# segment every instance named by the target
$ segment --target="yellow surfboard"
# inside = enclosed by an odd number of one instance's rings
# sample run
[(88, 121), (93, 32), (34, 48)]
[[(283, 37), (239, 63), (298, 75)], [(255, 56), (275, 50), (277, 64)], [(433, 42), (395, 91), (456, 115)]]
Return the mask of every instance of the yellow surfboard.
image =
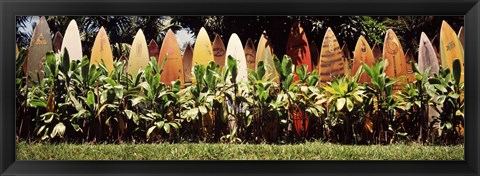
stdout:
[[(351, 73), (352, 76), (355, 75), (362, 63), (364, 63), (369, 66), (372, 66), (375, 62), (375, 58), (373, 52), (365, 38), (362, 36), (360, 36), (357, 41), (354, 52), (353, 61), (353, 65)], [(370, 79), (366, 73), (365, 72), (360, 76), (359, 83), (370, 82)]]
[(63, 36), (58, 30), (55, 34), (53, 39), (52, 42), (54, 52), (57, 53), (61, 51), (63, 40)]
[(446, 21), (443, 21), (442, 24), (440, 34), (440, 50), (442, 63), (442, 67), (447, 68), (448, 68), (453, 72), (452, 68), (453, 66), (453, 62), (455, 58), (459, 59), (461, 66), (461, 75), (460, 82), (464, 82), (464, 51), (459, 40), (458, 39), (455, 32)]
[(399, 80), (393, 89), (398, 90), (402, 89), (402, 84), (405, 85), (407, 80), (406, 78), (407, 72), (406, 62), (404, 53), (400, 42), (396, 35), (392, 29), (388, 29), (385, 36), (383, 50), (383, 60), (387, 60), (388, 64), (385, 69), (386, 75), (391, 78), (398, 78)]
[(219, 65), (221, 69), (222, 68), (223, 68), (225, 64), (226, 58), (226, 49), (224, 44), (220, 36), (220, 35), (217, 34), (213, 42), (212, 46), (214, 58), (215, 63)]
[(255, 68), (256, 50), (253, 42), (251, 38), (248, 38), (246, 43), (245, 48), (244, 50), (247, 63), (247, 68), (250, 69), (255, 70)]
[(165, 57), (166, 60), (160, 81), (170, 86), (172, 81), (177, 81), (175, 80), (179, 79), (183, 85), (184, 81), (183, 64), (180, 50), (179, 45), (176, 39), (175, 35), (172, 30), (169, 29), (163, 41), (158, 58), (159, 58), (159, 66), (161, 66)]
[[(192, 62), (192, 66), (191, 70), (193, 70), (193, 67), (198, 64), (204, 65), (207, 66), (209, 62), (214, 61), (214, 58), (213, 51), (210, 39), (206, 30), (202, 27), (198, 33), (194, 48)], [(195, 78), (192, 74), (191, 80), (192, 78), (192, 82), (195, 82)]]
[(266, 72), (265, 74), (268, 79), (277, 83), (279, 83), (279, 77), (274, 64), (274, 55), (273, 51), (272, 46), (266, 34), (264, 33), (260, 36), (259, 42), (257, 47), (255, 69), (256, 71), (257, 67), (259, 61), (263, 61), (266, 68)]
[(113, 55), (108, 36), (104, 28), (102, 26), (96, 36), (92, 49), (92, 52), (90, 60), (90, 65), (94, 64), (98, 66), (99, 64), (103, 62), (109, 72), (112, 72), (114, 68), (113, 67)]
[(150, 60), (149, 58), (149, 54), (147, 45), (145, 37), (142, 30), (140, 29), (139, 29), (133, 41), (130, 52), (128, 66), (128, 72), (131, 76), (135, 77), (140, 69), (144, 70), (148, 64)]
[(332, 78), (343, 76), (345, 75), (345, 65), (342, 52), (336, 37), (331, 28), (328, 28), (324, 36), (321, 49), (319, 60), (319, 66), (320, 80), (323, 84), (334, 79)]
[[(242, 43), (240, 39), (236, 33), (233, 33), (230, 37), (227, 46), (226, 53), (227, 57), (232, 56), (237, 62), (238, 69), (238, 73), (236, 78), (236, 82), (244, 82), (248, 81), (248, 77), (247, 62), (245, 56), (244, 47), (243, 49)], [(231, 76), (229, 75), (227, 78), (227, 82), (229, 82)], [(228, 63), (226, 61), (225, 65), (226, 67)]]
[(65, 32), (65, 37), (64, 35), (61, 50), (62, 56), (66, 47), (67, 51), (68, 50), (70, 60), (76, 60), (81, 61), (83, 58), (81, 41), (80, 34), (77, 24), (75, 20), (71, 20)]
[(18, 45), (16, 44), (15, 43), (16, 51), (16, 56), (15, 56), (17, 59), (19, 52)]
[(28, 75), (31, 79), (27, 78), (28, 82), (33, 82), (37, 83), (43, 79), (44, 75), (43, 66), (45, 58), (47, 52), (52, 51), (52, 47), (51, 32), (45, 17), (42, 16), (39, 21), (35, 27), (30, 43), (28, 52), (28, 56), (27, 67)]

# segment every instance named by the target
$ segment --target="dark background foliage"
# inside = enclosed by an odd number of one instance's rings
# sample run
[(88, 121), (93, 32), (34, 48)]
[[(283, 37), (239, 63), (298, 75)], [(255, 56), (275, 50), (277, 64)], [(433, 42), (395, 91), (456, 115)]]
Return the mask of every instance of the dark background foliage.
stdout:
[[(209, 34), (212, 42), (216, 34), (220, 34), (225, 44), (232, 33), (237, 33), (244, 43), (250, 38), (257, 43), (263, 31), (269, 35), (276, 55), (281, 55), (285, 54), (286, 45), (291, 26), (295, 20), (299, 20), (304, 28), (309, 42), (313, 41), (320, 47), (325, 31), (329, 26), (336, 34), (340, 45), (347, 44), (349, 50), (353, 51), (357, 40), (360, 35), (364, 35), (372, 47), (374, 43), (382, 44), (386, 30), (392, 28), (396, 33), (402, 43), (404, 51), (408, 49), (414, 50), (414, 56), (418, 55), (416, 51), (421, 32), (425, 32), (431, 39), (436, 38), (433, 45), (438, 45), (440, 28), (442, 20), (446, 20), (457, 32), (464, 23), (464, 16), (343, 16), (171, 16), (53, 16), (49, 16), (47, 19), (53, 36), (58, 30), (63, 34), (70, 20), (75, 19), (80, 29), (84, 54), (89, 56), (97, 32), (101, 26), (105, 28), (112, 44), (119, 43), (131, 43), (136, 32), (140, 29), (144, 31), (147, 41), (154, 40), (160, 45), (167, 30), (171, 29), (175, 32), (182, 29), (186, 29), (195, 35), (204, 26)], [(16, 20), (17, 26), (17, 42), (20, 47), (27, 47), (32, 34), (18, 29), (24, 28), (28, 25), (34, 26), (36, 22), (30, 23), (32, 17), (18, 16)]]

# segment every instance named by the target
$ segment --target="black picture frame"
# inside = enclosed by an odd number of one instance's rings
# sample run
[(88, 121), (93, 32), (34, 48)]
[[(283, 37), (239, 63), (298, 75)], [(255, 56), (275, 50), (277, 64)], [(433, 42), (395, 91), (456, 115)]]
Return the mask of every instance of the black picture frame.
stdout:
[[(200, 1), (188, 0), (67, 0), (0, 0), (0, 19), (0, 51), (1, 55), (0, 64), (0, 171), (1, 175), (184, 175), (346, 175), (479, 175), (479, 157), (480, 141), (478, 130), (480, 126), (478, 118), (480, 109), (479, 104), (478, 86), (479, 80), (480, 39), (479, 35), (480, 27), (480, 5), (479, 0), (327, 0), (205, 0)], [(466, 94), (465, 111), (466, 122), (465, 161), (15, 161), (15, 76), (14, 63), (15, 19), (16, 15), (465, 15), (466, 44), (465, 49), (465, 90)]]

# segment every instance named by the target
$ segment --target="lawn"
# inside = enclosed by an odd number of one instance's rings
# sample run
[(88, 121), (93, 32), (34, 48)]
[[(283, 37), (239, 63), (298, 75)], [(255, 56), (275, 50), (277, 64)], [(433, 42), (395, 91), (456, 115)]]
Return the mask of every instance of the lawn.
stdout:
[(317, 142), (310, 142), (301, 144), (281, 145), (257, 144), (209, 144), (205, 143), (173, 144), (78, 144), (51, 144), (19, 142), (16, 149), (18, 160), (464, 160), (464, 145), (448, 146), (431, 146), (396, 144), (392, 145), (371, 145), (367, 146), (351, 145), (345, 145)]

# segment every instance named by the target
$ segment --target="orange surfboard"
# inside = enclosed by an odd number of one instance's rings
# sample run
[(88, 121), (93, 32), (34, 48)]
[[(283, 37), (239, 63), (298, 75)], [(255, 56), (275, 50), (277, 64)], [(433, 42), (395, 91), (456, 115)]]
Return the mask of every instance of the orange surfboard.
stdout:
[(34, 29), (29, 48), (28, 52), (28, 56), (27, 69), (29, 78), (27, 78), (27, 81), (37, 83), (43, 79), (44, 75), (43, 66), (45, 59), (46, 53), (52, 50), (52, 45), (51, 32), (45, 17), (42, 16), (37, 24)]
[(317, 69), (318, 71), (318, 65), (319, 55), (319, 51), (317, 46), (315, 42), (313, 40), (310, 44), (310, 49), (312, 65), (313, 68), (311, 69)]
[(405, 85), (407, 80), (406, 81), (407, 70), (405, 56), (401, 44), (393, 30), (389, 29), (386, 33), (384, 41), (383, 52), (383, 60), (387, 60), (388, 64), (385, 69), (386, 75), (391, 78), (398, 78), (399, 82), (396, 83), (394, 87), (395, 90), (399, 90), (402, 88), (402, 84)]
[(192, 65), (193, 51), (192, 47), (188, 44), (184, 52), (182, 62), (183, 60), (184, 78), (184, 82), (187, 83), (191, 83), (191, 79), (193, 78), (192, 70)]
[(156, 61), (159, 62), (159, 47), (157, 43), (152, 39), (149, 43), (147, 47), (148, 47), (149, 55), (149, 57), (155, 57)]
[[(353, 65), (351, 73), (352, 76), (355, 75), (362, 63), (364, 63), (369, 66), (372, 66), (375, 62), (375, 58), (373, 52), (368, 43), (363, 36), (360, 36), (357, 41), (354, 52)], [(359, 83), (370, 82), (370, 79), (366, 73), (365, 72), (360, 76), (359, 81)]]
[(408, 48), (406, 53), (405, 53), (407, 72), (407, 81), (409, 82), (413, 82), (415, 81), (414, 72), (412, 65), (412, 63), (415, 63), (415, 59), (411, 50), (409, 49)]
[(457, 37), (455, 32), (450, 26), (447, 22), (443, 21), (442, 24), (440, 34), (440, 50), (442, 63), (442, 67), (449, 68), (453, 74), (452, 66), (453, 68), (453, 62), (455, 58), (460, 60), (461, 68), (461, 75), (460, 82), (464, 82), (464, 50), (460, 42)]
[(380, 44), (375, 43), (372, 48), (372, 50), (375, 60), (376, 64), (383, 56), (382, 51), (379, 45)]
[(428, 67), (430, 67), (429, 75), (431, 76), (439, 72), (439, 65), (438, 61), (437, 56), (433, 47), (432, 44), (427, 36), (423, 31), (421, 34), (419, 45), (418, 58), (418, 63), (419, 71), (423, 73), (426, 69)]
[(244, 50), (247, 64), (247, 68), (250, 69), (255, 70), (256, 56), (256, 50), (253, 41), (252, 42), (251, 38), (248, 38), (246, 43), (245, 48)]
[(345, 64), (344, 65), (346, 76), (350, 76), (351, 74), (351, 69), (353, 66), (353, 62), (351, 58), (350, 51), (349, 52), (348, 47), (346, 43), (342, 46), (342, 54), (344, 61)]
[(224, 44), (220, 36), (220, 35), (217, 34), (214, 39), (213, 44), (212, 46), (215, 63), (219, 65), (221, 69), (222, 68), (223, 68), (225, 64), (226, 56), (226, 49)]
[(326, 83), (327, 81), (331, 81), (333, 78), (343, 76), (345, 75), (345, 65), (342, 52), (336, 37), (331, 28), (328, 28), (324, 36), (322, 44), (322, 48), (320, 54), (319, 66), (320, 80), (322, 83)]
[(158, 63), (160, 67), (165, 57), (166, 61), (165, 63), (163, 72), (162, 72), (160, 81), (167, 85), (171, 85), (171, 83), (179, 79), (182, 85), (184, 82), (183, 64), (180, 50), (179, 45), (174, 34), (172, 30), (169, 29), (163, 41), (160, 52), (158, 57), (159, 61)]
[[(306, 35), (299, 21), (295, 21), (291, 29), (290, 34), (288, 38), (287, 45), (286, 54), (292, 58), (292, 63), (298, 67), (303, 65), (307, 65), (308, 67), (307, 72), (311, 72), (313, 67), (312, 65), (311, 58), (310, 49)], [(296, 75), (294, 81), (299, 79)]]
[(274, 55), (271, 43), (270, 42), (267, 35), (263, 33), (260, 38), (258, 43), (256, 57), (255, 70), (257, 69), (258, 63), (258, 62), (263, 61), (266, 68), (265, 74), (268, 79), (268, 80), (273, 81), (277, 83), (279, 83), (279, 77), (274, 64)]
[(465, 47), (465, 30), (463, 26), (462, 26), (459, 31), (458, 33), (458, 37), (462, 45), (462, 47)]
[(132, 43), (129, 57), (128, 68), (128, 72), (131, 76), (135, 77), (141, 68), (143, 71), (148, 65), (150, 61), (148, 49), (145, 36), (144, 37), (143, 30), (139, 29)]
[(53, 51), (56, 53), (60, 52), (63, 40), (63, 36), (58, 30), (55, 34), (55, 35), (52, 42), (53, 46)]
[(114, 68), (113, 67), (113, 55), (108, 36), (104, 28), (102, 26), (96, 36), (92, 49), (92, 52), (90, 60), (90, 65), (94, 65), (94, 64), (98, 66), (102, 61), (104, 62), (106, 67), (109, 72), (112, 72)]

